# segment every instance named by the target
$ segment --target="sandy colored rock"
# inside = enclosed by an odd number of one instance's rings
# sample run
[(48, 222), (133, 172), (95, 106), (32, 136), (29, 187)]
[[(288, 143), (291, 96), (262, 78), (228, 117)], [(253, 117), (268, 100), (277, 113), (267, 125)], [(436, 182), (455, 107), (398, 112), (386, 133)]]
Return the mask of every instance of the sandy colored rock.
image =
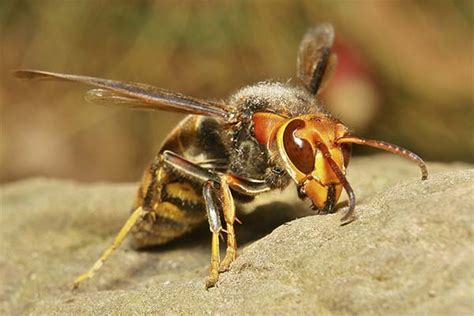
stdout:
[(295, 219), (301, 212), (301, 204), (285, 205), (278, 202), (241, 217), (244, 223), (237, 230), (241, 253), (229, 271), (222, 275), (217, 287), (206, 291), (203, 283), (208, 269), (210, 236), (206, 227), (170, 244), (151, 251), (134, 252), (126, 245), (119, 249), (96, 276), (76, 291), (69, 290), (73, 278), (86, 270), (109, 244), (128, 215), (136, 184), (84, 184), (61, 180), (33, 179), (4, 185), (1, 190), (1, 310), (1, 314), (187, 314), (377, 314), (462, 314), (474, 311), (474, 253), (473, 249), (474, 169), (466, 164), (429, 164), (430, 178), (421, 183), (416, 166), (396, 157), (385, 155), (354, 159), (349, 171), (349, 178), (358, 198), (357, 207), (358, 220), (346, 226), (340, 226), (341, 213)]

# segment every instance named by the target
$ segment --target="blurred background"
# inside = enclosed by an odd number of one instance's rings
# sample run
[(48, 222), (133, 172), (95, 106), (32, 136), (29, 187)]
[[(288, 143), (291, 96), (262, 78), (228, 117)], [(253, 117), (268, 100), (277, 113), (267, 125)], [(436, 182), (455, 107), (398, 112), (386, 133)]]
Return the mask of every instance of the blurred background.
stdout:
[[(0, 69), (1, 123), (1, 182), (36, 176), (71, 178), (84, 181), (137, 181), (145, 167), (157, 151), (162, 140), (183, 116), (164, 112), (141, 112), (89, 104), (82, 97), (87, 88), (68, 83), (19, 81), (11, 76), (12, 69), (30, 68), (147, 83), (200, 98), (224, 99), (245, 85), (268, 79), (287, 81), (294, 76), (297, 48), (306, 28), (323, 21), (334, 23), (336, 30), (336, 50), (339, 62), (335, 77), (323, 95), (329, 109), (362, 136), (389, 141), (413, 150), (428, 161), (461, 161), (474, 162), (473, 67), (473, 6), (472, 1), (262, 1), (153, 1), (47, 0), (25, 1), (5, 0), (0, 3), (1, 43)], [(363, 148), (357, 148), (356, 155), (374, 152)]]

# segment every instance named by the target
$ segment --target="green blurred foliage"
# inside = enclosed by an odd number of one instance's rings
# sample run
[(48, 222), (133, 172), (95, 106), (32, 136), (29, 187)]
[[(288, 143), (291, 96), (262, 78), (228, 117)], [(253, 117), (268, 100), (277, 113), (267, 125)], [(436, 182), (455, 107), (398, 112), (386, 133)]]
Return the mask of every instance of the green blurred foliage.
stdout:
[[(136, 112), (87, 104), (81, 96), (85, 88), (63, 83), (25, 83), (11, 78), (10, 71), (17, 68), (31, 68), (148, 83), (201, 98), (224, 99), (243, 86), (270, 78), (286, 81), (294, 75), (297, 46), (306, 29), (322, 20), (335, 24), (338, 40), (356, 50), (367, 63), (378, 98), (363, 129), (364, 136), (383, 139), (408, 147), (428, 160), (456, 160), (473, 161), (472, 11), (472, 1), (405, 1), (399, 2), (349, 1), (140, 1), (87, 0), (79, 1), (55, 0), (18, 1), (8, 0), (0, 3), (1, 43), (0, 75), (1, 111), (1, 182), (29, 176), (42, 175), (91, 180), (129, 181), (138, 179), (145, 166), (152, 158), (166, 134), (177, 124), (183, 115), (161, 112)], [(350, 123), (350, 115), (346, 117), (335, 106), (334, 111)]]

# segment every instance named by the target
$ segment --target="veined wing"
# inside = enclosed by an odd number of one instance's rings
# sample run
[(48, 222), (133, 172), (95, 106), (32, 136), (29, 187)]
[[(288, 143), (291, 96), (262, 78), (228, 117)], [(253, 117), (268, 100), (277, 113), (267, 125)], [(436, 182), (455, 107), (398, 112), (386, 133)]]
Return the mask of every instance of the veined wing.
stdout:
[(22, 79), (35, 79), (48, 80), (46, 79), (77, 82), (87, 85), (98, 87), (100, 89), (94, 89), (89, 91), (86, 96), (88, 100), (101, 104), (107, 104), (124, 105), (134, 108), (156, 110), (163, 110), (193, 114), (211, 116), (227, 121), (230, 119), (230, 115), (225, 109), (223, 104), (215, 102), (198, 99), (144, 84), (118, 81), (84, 76), (65, 74), (34, 70), (19, 70), (14, 72), (15, 76)]
[(311, 94), (316, 95), (322, 91), (333, 73), (337, 62), (337, 58), (335, 54), (330, 54), (334, 39), (334, 30), (331, 24), (321, 24), (308, 30), (301, 41), (298, 54), (297, 65), (297, 76)]

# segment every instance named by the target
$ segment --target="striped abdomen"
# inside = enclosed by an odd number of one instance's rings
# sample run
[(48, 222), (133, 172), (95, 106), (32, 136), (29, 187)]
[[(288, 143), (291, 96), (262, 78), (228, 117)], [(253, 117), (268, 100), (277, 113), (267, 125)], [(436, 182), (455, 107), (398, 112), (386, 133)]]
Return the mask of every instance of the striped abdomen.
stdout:
[[(163, 165), (158, 156), (145, 172), (134, 205), (134, 209), (141, 206), (150, 212), (144, 219), (135, 226), (131, 233), (133, 246), (140, 248), (162, 244), (185, 234), (206, 220), (205, 206), (201, 191), (201, 183), (197, 183), (183, 176), (168, 166)], [(188, 159), (193, 162), (198, 163), (208, 159), (227, 159), (227, 154), (221, 139), (222, 132), (219, 125), (214, 119), (197, 116), (188, 116), (171, 132), (160, 150), (159, 155), (165, 150), (169, 150)]]

